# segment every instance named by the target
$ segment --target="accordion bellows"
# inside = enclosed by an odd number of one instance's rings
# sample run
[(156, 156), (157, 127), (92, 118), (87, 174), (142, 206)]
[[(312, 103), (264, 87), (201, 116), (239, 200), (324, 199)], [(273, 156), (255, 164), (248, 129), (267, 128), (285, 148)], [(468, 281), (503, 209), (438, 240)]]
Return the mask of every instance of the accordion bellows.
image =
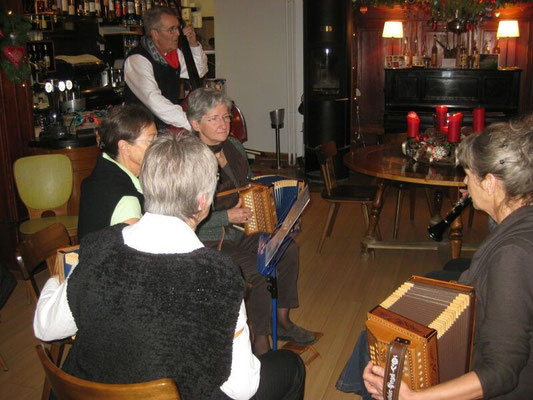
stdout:
[(472, 352), (474, 325), (475, 301), (473, 287), (413, 276), (379, 305), (369, 312), (366, 324), (368, 336), (370, 357), (373, 363), (381, 366), (385, 365), (389, 343), (399, 337), (410, 341), (404, 364), (403, 379), (414, 390), (426, 388), (452, 379), (469, 371)]
[(255, 178), (251, 183), (250, 187), (239, 192), (239, 196), (242, 201), (242, 205), (251, 209), (253, 214), (249, 222), (245, 224), (245, 231), (246, 235), (252, 234), (258, 232), (272, 233), (277, 227), (279, 222), (283, 222), (290, 209), (298, 197), (298, 193), (304, 188), (304, 182), (300, 180), (287, 178), (275, 175), (263, 175)]

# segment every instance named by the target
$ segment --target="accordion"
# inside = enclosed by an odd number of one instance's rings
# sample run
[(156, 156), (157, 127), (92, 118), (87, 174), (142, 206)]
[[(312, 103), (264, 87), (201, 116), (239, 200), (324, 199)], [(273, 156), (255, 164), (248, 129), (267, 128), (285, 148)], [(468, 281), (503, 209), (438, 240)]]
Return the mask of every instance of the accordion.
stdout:
[(385, 363), (390, 360), (389, 349), (401, 342), (406, 346), (405, 359), (403, 360), (402, 380), (414, 390), (426, 388), (455, 378), (469, 371), (471, 360), (473, 343), (475, 308), (475, 297), (473, 287), (413, 276), (379, 305), (369, 312), (366, 324), (371, 362), (386, 368), (386, 376), (384, 387), (384, 397), (387, 390), (387, 372), (394, 369)]
[(258, 232), (264, 232), (270, 234), (274, 232), (278, 226), (282, 223), (298, 197), (299, 192), (304, 188), (304, 182), (300, 180), (287, 178), (275, 175), (264, 175), (254, 178), (248, 187), (239, 191), (239, 196), (242, 201), (242, 205), (251, 209), (253, 214), (249, 221), (244, 226), (245, 234), (248, 235)]

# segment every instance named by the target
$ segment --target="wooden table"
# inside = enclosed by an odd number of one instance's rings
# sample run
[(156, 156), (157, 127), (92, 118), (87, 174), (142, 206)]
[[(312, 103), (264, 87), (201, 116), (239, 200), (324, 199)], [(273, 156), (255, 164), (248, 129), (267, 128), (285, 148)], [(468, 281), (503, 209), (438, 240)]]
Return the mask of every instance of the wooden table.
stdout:
[[(438, 189), (458, 189), (464, 186), (463, 180), (465, 175), (463, 170), (450, 165), (432, 165), (420, 163), (415, 163), (401, 154), (401, 144), (386, 144), (363, 148), (347, 153), (344, 158), (344, 162), (347, 167), (354, 171), (379, 178), (378, 189), (372, 205), (369, 226), (365, 236), (362, 240), (362, 255), (367, 257), (373, 248), (389, 249), (438, 250), (442, 247), (437, 242), (407, 242), (393, 241), (389, 242), (377, 240), (375, 235), (383, 204), (383, 196), (385, 188), (389, 182), (394, 181), (429, 186), (433, 186)], [(449, 232), (452, 258), (458, 258), (462, 247), (469, 250), (475, 250), (473, 246), (462, 245), (462, 221), (459, 216), (452, 224)], [(440, 214), (440, 206), (433, 208)], [(454, 193), (459, 199), (459, 190)]]

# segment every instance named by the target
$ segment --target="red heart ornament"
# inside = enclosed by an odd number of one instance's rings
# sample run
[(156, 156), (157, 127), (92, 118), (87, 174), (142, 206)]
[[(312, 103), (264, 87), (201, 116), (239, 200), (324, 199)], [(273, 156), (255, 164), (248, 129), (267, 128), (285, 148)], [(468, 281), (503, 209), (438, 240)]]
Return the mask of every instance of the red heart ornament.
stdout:
[(17, 69), (19, 66), (20, 62), (24, 56), (25, 54), (25, 48), (21, 46), (14, 46), (8, 45), (3, 48), (2, 51), (5, 57), (9, 59), (14, 65)]

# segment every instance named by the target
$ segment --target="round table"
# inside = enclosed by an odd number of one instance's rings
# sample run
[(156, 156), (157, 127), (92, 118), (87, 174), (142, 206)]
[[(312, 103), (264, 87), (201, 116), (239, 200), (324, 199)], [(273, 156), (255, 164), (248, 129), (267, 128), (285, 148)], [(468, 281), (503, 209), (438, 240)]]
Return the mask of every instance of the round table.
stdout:
[[(344, 157), (344, 162), (347, 167), (354, 171), (379, 178), (378, 188), (372, 206), (369, 224), (366, 234), (362, 241), (362, 254), (367, 257), (370, 251), (375, 248), (390, 249), (439, 250), (440, 246), (437, 242), (401, 242), (397, 241), (385, 242), (376, 239), (376, 230), (383, 204), (383, 196), (386, 185), (392, 181), (444, 188), (457, 188), (464, 187), (464, 172), (462, 168), (451, 165), (440, 165), (421, 163), (416, 163), (402, 154), (400, 144), (392, 144), (378, 145), (357, 149), (348, 153)], [(462, 221), (459, 216), (452, 224), (449, 235), (450, 239), (452, 258), (458, 258), (462, 247)], [(436, 213), (440, 214), (440, 205), (441, 197), (436, 196), (437, 205), (434, 209)], [(476, 248), (468, 246), (468, 251)], [(459, 199), (459, 190), (455, 193)]]

